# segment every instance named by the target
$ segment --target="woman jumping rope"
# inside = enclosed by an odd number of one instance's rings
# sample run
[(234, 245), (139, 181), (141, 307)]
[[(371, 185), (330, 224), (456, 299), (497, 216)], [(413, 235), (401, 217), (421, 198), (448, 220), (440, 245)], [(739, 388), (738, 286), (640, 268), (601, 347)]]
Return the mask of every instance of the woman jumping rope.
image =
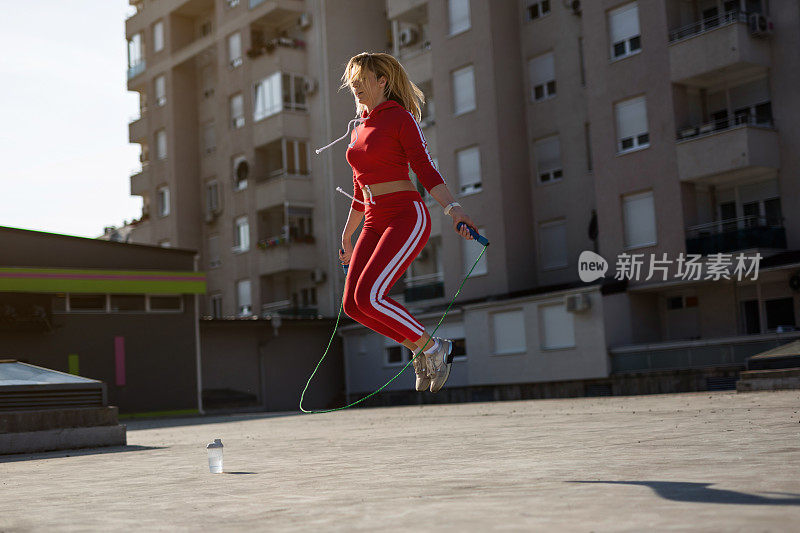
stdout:
[[(436, 392), (442, 388), (450, 373), (453, 344), (451, 340), (429, 336), (422, 325), (400, 304), (388, 296), (388, 292), (424, 247), (429, 237), (431, 228), (430, 215), (418, 191), (409, 178), (409, 163), (422, 185), (444, 208), (444, 213), (452, 218), (453, 229), (467, 240), (473, 240), (467, 226), (477, 230), (477, 226), (454, 199), (443, 178), (434, 166), (423, 134), (418, 124), (425, 98), (421, 90), (410, 80), (401, 64), (390, 54), (365, 52), (352, 57), (347, 64), (340, 88), (348, 87), (354, 95), (358, 117), (350, 121), (346, 135), (316, 151), (322, 151), (345, 137), (355, 124), (345, 156), (353, 171), (354, 192), (348, 218), (342, 234), (342, 247), (338, 256), (343, 265), (349, 265), (346, 278), (343, 305), (346, 314), (367, 327), (400, 343), (415, 353), (424, 348), (423, 356), (417, 356), (413, 362), (416, 378), (416, 390)], [(357, 243), (353, 245), (351, 237), (363, 220), (364, 226)], [(458, 230), (459, 222), (466, 223)]]

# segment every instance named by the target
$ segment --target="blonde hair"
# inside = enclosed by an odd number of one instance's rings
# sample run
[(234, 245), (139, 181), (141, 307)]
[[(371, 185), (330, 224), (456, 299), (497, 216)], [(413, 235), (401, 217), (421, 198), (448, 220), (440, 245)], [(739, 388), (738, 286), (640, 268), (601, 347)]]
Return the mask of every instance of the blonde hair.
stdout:
[[(342, 84), (338, 90), (349, 86), (350, 82), (355, 79), (364, 80), (366, 70), (374, 73), (377, 80), (384, 76), (387, 81), (384, 90), (384, 97), (388, 100), (394, 100), (411, 113), (418, 123), (421, 119), (421, 108), (425, 101), (424, 93), (411, 81), (402, 65), (392, 55), (385, 53), (373, 53), (363, 52), (349, 59), (342, 77)], [(358, 118), (367, 107), (359, 103), (356, 97), (356, 109)]]

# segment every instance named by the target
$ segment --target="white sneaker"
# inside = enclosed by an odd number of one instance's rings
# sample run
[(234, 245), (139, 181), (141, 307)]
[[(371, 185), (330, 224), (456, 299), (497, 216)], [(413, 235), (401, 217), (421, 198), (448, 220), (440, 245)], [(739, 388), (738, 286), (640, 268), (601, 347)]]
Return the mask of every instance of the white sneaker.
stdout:
[(426, 365), (428, 369), (428, 375), (431, 379), (430, 388), (430, 392), (438, 392), (444, 385), (449, 376), (450, 371), (454, 357), (452, 353), (453, 343), (451, 340), (437, 338), (439, 341), (439, 347), (433, 354), (425, 354), (426, 358)]
[(415, 387), (417, 391), (424, 391), (428, 389), (431, 381), (427, 371), (426, 358), (424, 354), (420, 353), (412, 362), (416, 376), (416, 380)]

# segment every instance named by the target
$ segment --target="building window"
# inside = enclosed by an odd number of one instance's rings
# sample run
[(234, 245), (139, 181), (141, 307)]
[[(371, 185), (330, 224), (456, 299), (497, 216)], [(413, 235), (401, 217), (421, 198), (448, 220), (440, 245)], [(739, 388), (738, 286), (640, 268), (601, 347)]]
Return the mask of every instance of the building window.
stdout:
[(244, 280), (237, 281), (237, 316), (249, 316), (253, 315), (251, 289), (251, 283), (249, 279)]
[(410, 358), (410, 352), (406, 348), (390, 338), (385, 338), (384, 355), (385, 355), (384, 364), (386, 366), (400, 366), (406, 364)]
[(120, 295), (110, 294), (110, 312), (114, 313), (119, 312), (146, 312), (146, 300), (144, 295), (128, 294), (122, 294)]
[(234, 129), (242, 128), (245, 124), (243, 95), (241, 93), (233, 95), (230, 99), (230, 106), (231, 124)]
[(615, 106), (615, 113), (617, 125), (617, 149), (619, 153), (649, 146), (649, 136), (646, 105), (646, 100), (644, 96), (634, 98), (616, 103)]
[(215, 124), (213, 120), (204, 124), (203, 129), (203, 139), (204, 153), (209, 154), (214, 152), (216, 148), (216, 143)]
[(481, 191), (482, 189), (480, 162), (480, 154), (479, 147), (470, 147), (456, 152), (458, 175), (461, 194), (468, 194)]
[(543, 269), (549, 269), (562, 268), (568, 266), (567, 226), (565, 220), (559, 220), (540, 224), (539, 228), (541, 264)]
[(212, 294), (210, 300), (210, 311), (212, 318), (218, 319), (222, 318), (222, 294)]
[(537, 1), (528, 2), (526, 9), (527, 20), (535, 20), (540, 18), (550, 13), (550, 0), (539, 0)]
[(459, 115), (476, 109), (476, 102), (474, 72), (474, 67), (470, 65), (452, 72), (453, 99), (454, 101), (454, 115)]
[(656, 223), (654, 209), (654, 199), (652, 190), (645, 192), (623, 196), (623, 209), (625, 240), (625, 246), (629, 248), (654, 245), (656, 244)]
[(153, 37), (154, 51), (158, 52), (164, 49), (164, 26), (163, 21), (157, 21), (153, 27)]
[(206, 183), (206, 214), (212, 215), (220, 211), (219, 190), (219, 186), (217, 180), (212, 180)]
[(157, 189), (157, 194), (158, 216), (163, 217), (170, 215), (170, 191), (168, 186), (162, 186)]
[(637, 2), (633, 2), (622, 7), (613, 10), (608, 13), (608, 25), (610, 33), (611, 49), (611, 59), (617, 59), (630, 55), (641, 50), (641, 42)]
[(232, 176), (234, 187), (234, 191), (240, 191), (247, 188), (248, 182), (249, 166), (244, 155), (238, 155), (232, 158)]
[(260, 120), (284, 110), (306, 111), (305, 77), (299, 75), (277, 72), (257, 82), (254, 88), (254, 120)]
[(221, 259), (220, 252), (220, 240), (219, 235), (213, 235), (209, 237), (208, 244), (208, 262), (209, 268), (216, 268), (222, 265)]
[(531, 83), (531, 97), (534, 102), (544, 100), (556, 96), (556, 84), (554, 66), (554, 54), (549, 52), (529, 60), (529, 72)]
[(452, 35), (468, 30), (471, 26), (470, 13), (470, 4), (469, 0), (449, 0), (448, 3), (449, 27), (449, 34)]
[(89, 312), (105, 312), (107, 309), (107, 295), (103, 294), (70, 294), (68, 297), (68, 311)]
[(249, 232), (249, 225), (247, 216), (236, 218), (234, 226), (234, 244), (233, 251), (238, 253), (249, 250), (250, 237)]
[(285, 144), (286, 149), (285, 156), (286, 171), (288, 174), (305, 175), (309, 173), (308, 162), (307, 144), (303, 141), (286, 139)]
[(158, 75), (154, 80), (154, 89), (156, 100), (156, 107), (163, 107), (166, 103), (166, 96), (165, 75)]
[(235, 68), (242, 64), (241, 34), (238, 32), (228, 36), (228, 58), (230, 67)]
[(560, 142), (558, 136), (552, 136), (545, 139), (540, 140), (535, 143), (534, 150), (536, 159), (538, 179), (540, 183), (547, 183), (561, 179), (563, 175), (560, 150)]
[(767, 330), (771, 332), (776, 330), (782, 326), (786, 326), (790, 329), (796, 327), (794, 308), (794, 301), (792, 297), (785, 298), (773, 299), (764, 301), (764, 306), (767, 322)]
[(142, 44), (142, 33), (135, 33), (128, 42), (128, 65), (129, 69), (133, 69), (144, 63), (144, 56)]
[(572, 314), (567, 311), (563, 303), (558, 304), (542, 305), (538, 307), (539, 313), (541, 338), (542, 342), (541, 349), (554, 349), (575, 347), (574, 324), (574, 319)]
[(493, 351), (494, 355), (515, 354), (527, 352), (525, 333), (524, 314), (523, 310), (515, 310), (513, 311), (499, 312), (490, 314), (491, 318), (493, 345)]
[[(464, 274), (469, 273), (475, 262), (483, 249), (483, 247), (473, 240), (462, 240), (461, 241), (463, 249), (463, 260)], [(487, 274), (488, 270), (487, 257), (485, 253), (483, 255), (476, 265), (471, 275), (472, 276)], [(486, 237), (485, 228), (478, 228), (478, 233)]]
[(178, 295), (147, 295), (148, 311), (153, 312), (181, 312), (183, 309), (183, 298)]
[(156, 131), (156, 151), (157, 159), (162, 160), (166, 159), (167, 155), (167, 142), (166, 131), (163, 129)]

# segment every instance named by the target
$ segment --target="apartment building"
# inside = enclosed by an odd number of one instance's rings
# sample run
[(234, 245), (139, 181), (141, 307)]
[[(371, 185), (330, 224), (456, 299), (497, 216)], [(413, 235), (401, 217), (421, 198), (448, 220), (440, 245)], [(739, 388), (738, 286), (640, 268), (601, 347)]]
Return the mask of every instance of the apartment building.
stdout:
[[(353, 111), (350, 95), (336, 91), (345, 60), (359, 51), (391, 51), (428, 97), (421, 126), (433, 158), (452, 191), (492, 242), (437, 334), (456, 339), (457, 358), (447, 389), (560, 382), (586, 383), (586, 390), (616, 390), (609, 379), (633, 373), (694, 369), (701, 374), (721, 367), (731, 380), (747, 355), (796, 338), (800, 301), (793, 287), (800, 267), (799, 191), (795, 88), (798, 11), (796, 3), (760, 0), (529, 1), (441, 0), (221, 2), (147, 1), (126, 26), (132, 50), (129, 89), (139, 91), (148, 109), (131, 127), (131, 140), (142, 144), (145, 166), (131, 181), (132, 193), (143, 195), (146, 219), (134, 230), (133, 238), (201, 249), (208, 274), (210, 315), (273, 313), (336, 315), (343, 280), (334, 256), (348, 206), (332, 192), (351, 183), (342, 143), (316, 157), (311, 149), (340, 136)], [(391, 293), (432, 329), (481, 250), (477, 244), (456, 238), (435, 201), (426, 197), (434, 225), (428, 245)], [(347, 392), (355, 396), (379, 387), (408, 362), (409, 351), (355, 323), (343, 328)], [(706, 264), (715, 254), (762, 255), (758, 279), (683, 280), (676, 277), (679, 254), (699, 254)], [(622, 253), (671, 260), (668, 279), (613, 281), (615, 262)], [(611, 266), (606, 278), (587, 284), (578, 278), (578, 258), (585, 249), (601, 254)], [(410, 391), (413, 378), (395, 381), (388, 390)]]

